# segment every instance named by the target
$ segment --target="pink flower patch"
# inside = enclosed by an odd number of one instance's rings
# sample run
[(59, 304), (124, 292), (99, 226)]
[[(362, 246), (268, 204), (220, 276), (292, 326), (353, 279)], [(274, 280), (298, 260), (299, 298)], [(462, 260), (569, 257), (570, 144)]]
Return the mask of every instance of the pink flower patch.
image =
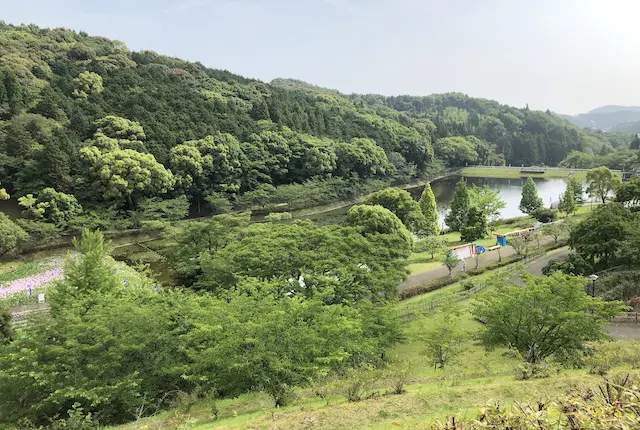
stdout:
[(0, 286), (0, 299), (16, 293), (25, 292), (30, 288), (33, 290), (45, 287), (52, 282), (63, 279), (63, 270), (61, 267), (57, 267), (50, 270), (45, 271), (39, 274), (23, 278), (8, 282)]

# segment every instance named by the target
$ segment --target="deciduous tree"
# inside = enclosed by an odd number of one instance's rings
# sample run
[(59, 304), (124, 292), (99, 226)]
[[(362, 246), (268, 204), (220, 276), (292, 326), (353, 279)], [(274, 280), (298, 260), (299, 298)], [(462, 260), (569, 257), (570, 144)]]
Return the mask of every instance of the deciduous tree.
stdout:
[(488, 348), (503, 346), (516, 350), (528, 363), (537, 363), (555, 354), (572, 354), (582, 349), (586, 341), (596, 340), (604, 337), (603, 328), (611, 317), (621, 312), (623, 308), (621, 302), (605, 302), (600, 299), (591, 297), (585, 293), (585, 278), (555, 273), (548, 277), (534, 277), (525, 273), (521, 274), (524, 286), (503, 281), (496, 284), (497, 290), (494, 294), (483, 295), (475, 300), (472, 312), (475, 317), (481, 318), (484, 324), (479, 334), (479, 340)]
[(500, 190), (491, 190), (487, 184), (481, 187), (474, 185), (469, 188), (470, 205), (479, 209), (479, 211), (485, 214), (489, 222), (494, 222), (500, 217), (500, 211), (506, 207), (506, 202), (500, 198)]
[(0, 212), (0, 256), (5, 254), (14, 249), (27, 239), (27, 233), (22, 228), (17, 225), (6, 215)]
[(587, 191), (592, 198), (600, 200), (604, 204), (609, 196), (616, 191), (621, 182), (621, 180), (619, 176), (613, 173), (606, 166), (602, 166), (590, 170), (587, 174), (587, 178), (588, 184)]
[(466, 243), (473, 242), (479, 239), (486, 237), (487, 233), (487, 219), (485, 214), (475, 207), (471, 207), (468, 212), (465, 223), (460, 230), (461, 236), (461, 240)]
[(379, 205), (357, 205), (350, 208), (345, 219), (345, 224), (354, 227), (359, 227), (364, 235), (381, 234), (387, 234), (396, 235), (411, 245), (413, 242), (411, 235), (407, 229), (397, 216), (389, 210)]
[(379, 205), (388, 209), (396, 215), (410, 231), (417, 233), (427, 231), (426, 222), (419, 203), (415, 201), (408, 191), (398, 188), (387, 188), (369, 195), (362, 203), (366, 205)]
[(420, 336), (425, 345), (425, 352), (433, 362), (434, 368), (444, 369), (445, 365), (451, 362), (463, 349), (463, 342), (467, 338), (467, 334), (462, 328), (460, 322), (460, 312), (455, 306), (450, 305), (439, 308), (436, 312), (435, 316), (423, 324), (423, 329)]

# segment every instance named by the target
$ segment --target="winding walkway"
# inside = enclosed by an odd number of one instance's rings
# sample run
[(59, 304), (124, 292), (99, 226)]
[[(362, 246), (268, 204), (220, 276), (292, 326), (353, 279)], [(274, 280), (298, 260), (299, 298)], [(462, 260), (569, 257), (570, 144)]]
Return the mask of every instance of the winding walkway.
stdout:
[[(438, 268), (411, 274), (406, 281), (399, 285), (399, 290), (418, 285), (448, 276), (449, 274), (447, 267), (443, 266)], [(479, 268), (499, 261), (500, 256), (503, 258), (512, 256), (516, 254), (515, 250), (510, 246), (505, 246), (499, 250), (488, 251), (480, 256)], [(568, 255), (568, 251), (563, 257), (558, 257), (559, 252), (554, 252), (532, 263), (533, 270), (532, 274), (537, 275), (542, 275), (541, 270), (550, 260), (564, 258)], [(467, 270), (474, 268), (476, 263), (474, 257), (465, 259)], [(461, 262), (453, 271), (454, 274), (463, 271), (463, 266)], [(546, 245), (552, 242), (552, 239), (540, 241), (541, 245)], [(526, 269), (529, 270), (529, 265)]]

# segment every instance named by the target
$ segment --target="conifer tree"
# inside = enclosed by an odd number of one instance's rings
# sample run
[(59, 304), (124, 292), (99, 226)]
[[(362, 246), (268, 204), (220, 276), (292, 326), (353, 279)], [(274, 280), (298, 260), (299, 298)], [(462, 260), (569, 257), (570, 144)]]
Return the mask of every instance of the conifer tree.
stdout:
[(436, 202), (430, 183), (427, 183), (424, 188), (419, 203), (426, 222), (428, 233), (434, 235), (438, 235), (440, 230)]
[(454, 231), (459, 231), (464, 224), (465, 224), (470, 205), (470, 198), (468, 189), (463, 179), (461, 179), (457, 184), (454, 192), (454, 196), (450, 210), (445, 219), (447, 226)]
[(567, 213), (567, 216), (572, 214), (576, 212), (577, 208), (576, 202), (574, 196), (573, 188), (571, 183), (568, 182), (566, 191), (562, 195), (559, 202), (558, 209), (563, 212)]
[(527, 214), (531, 214), (536, 210), (543, 207), (543, 203), (537, 192), (535, 185), (532, 178), (528, 178), (524, 185), (522, 189), (522, 196), (521, 201), (519, 207), (521, 211)]

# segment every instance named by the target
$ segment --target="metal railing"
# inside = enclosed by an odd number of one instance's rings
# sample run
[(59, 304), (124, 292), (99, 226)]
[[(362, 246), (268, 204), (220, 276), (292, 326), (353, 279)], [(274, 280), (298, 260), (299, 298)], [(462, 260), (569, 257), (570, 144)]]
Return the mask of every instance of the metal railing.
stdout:
[[(495, 166), (473, 165), (469, 165), (465, 168), (472, 168), (495, 169), (510, 169), (514, 170), (531, 169), (539, 169), (559, 171), (566, 171), (575, 172), (588, 171), (592, 169), (572, 168), (555, 167), (539, 166)], [(616, 172), (621, 173), (624, 171), (610, 168), (611, 172)]]

